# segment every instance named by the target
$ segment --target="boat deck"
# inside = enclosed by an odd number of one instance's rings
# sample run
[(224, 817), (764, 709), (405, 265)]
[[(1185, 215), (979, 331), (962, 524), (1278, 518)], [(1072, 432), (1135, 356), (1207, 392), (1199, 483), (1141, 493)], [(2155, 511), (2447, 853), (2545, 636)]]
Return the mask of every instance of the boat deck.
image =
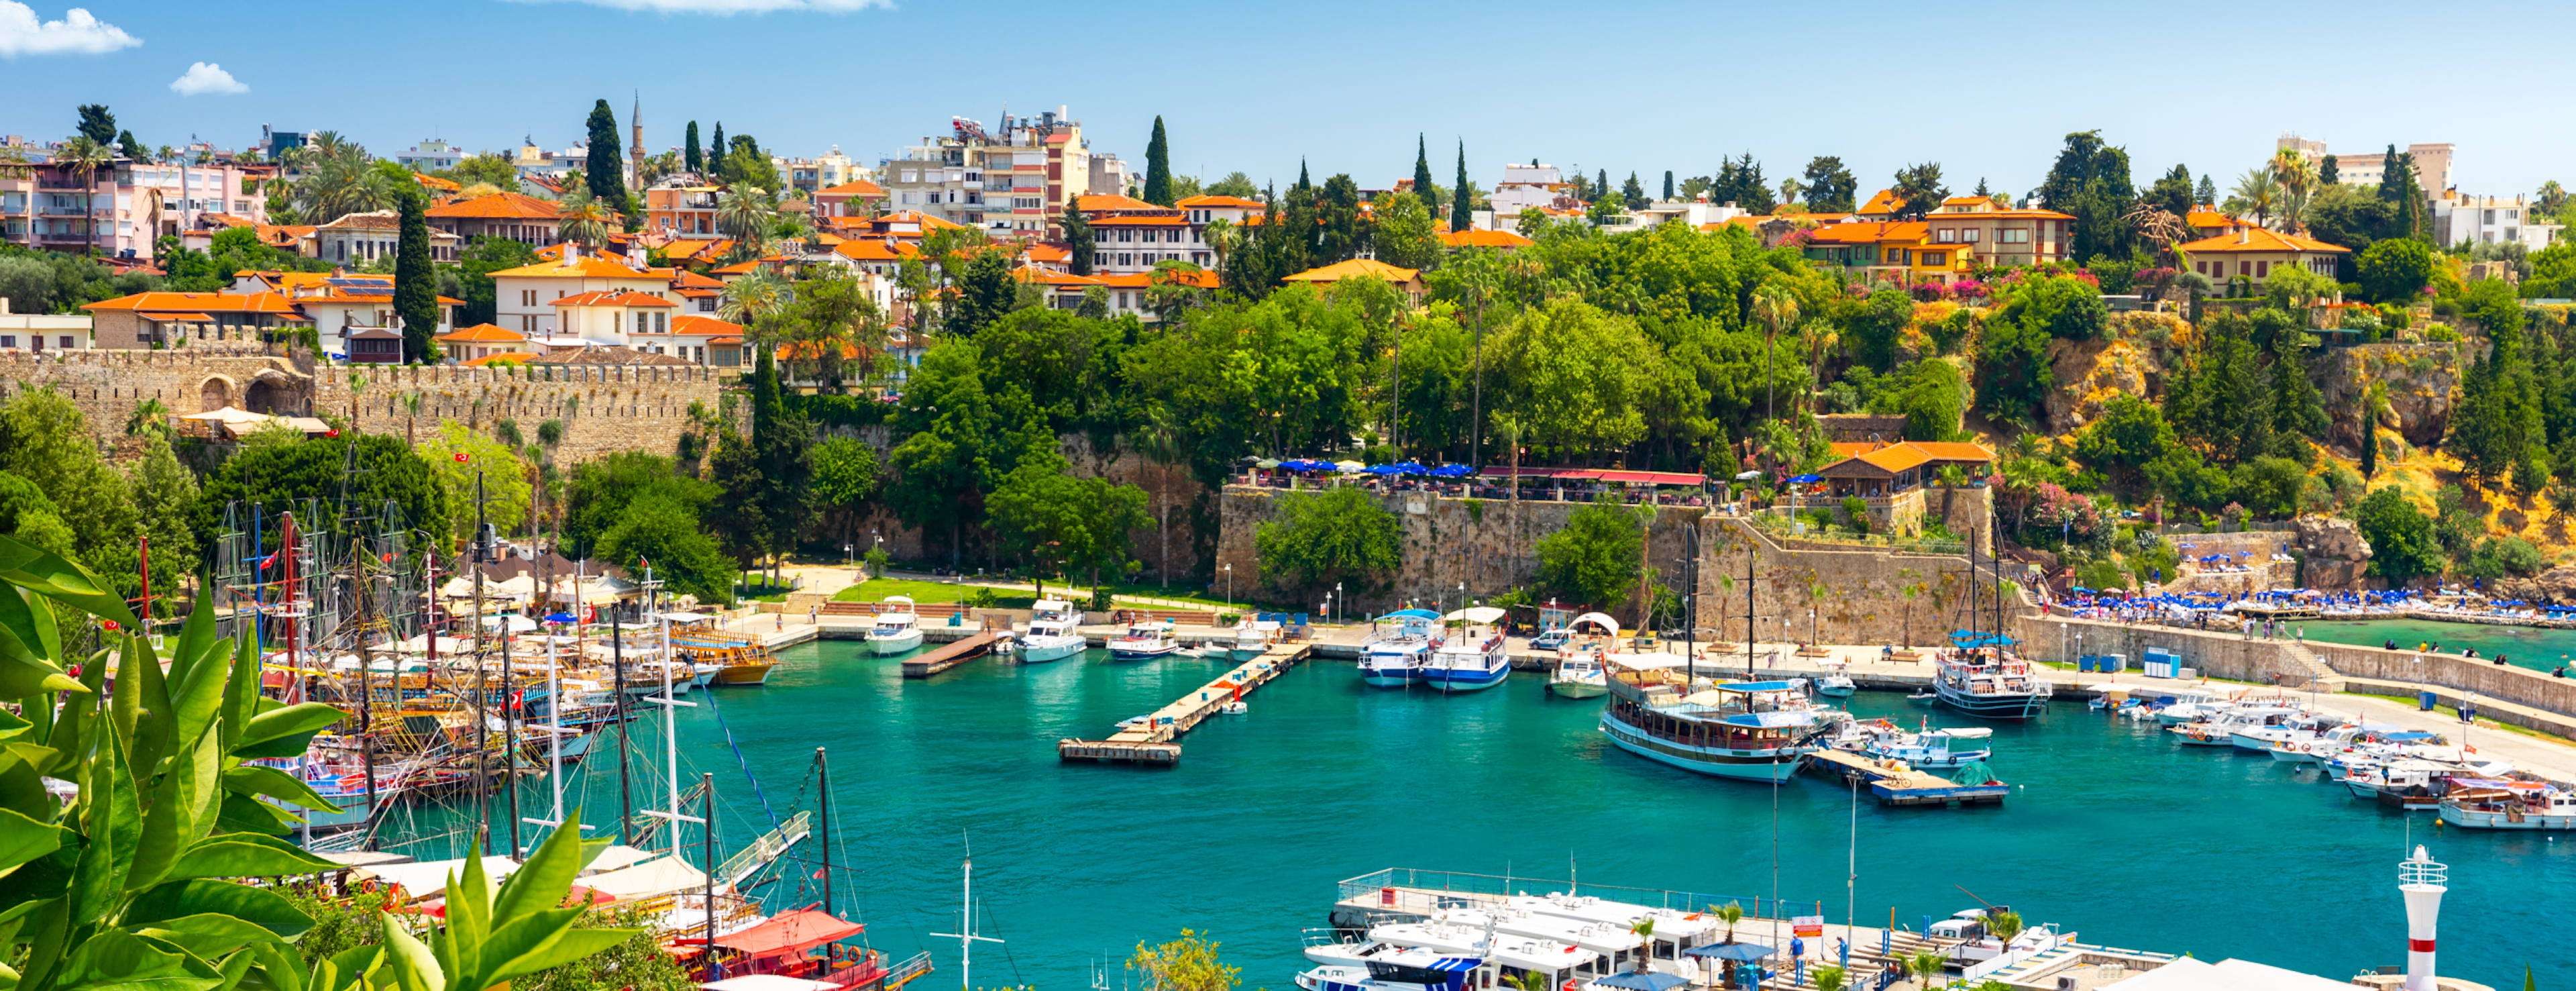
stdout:
[(1301, 643), (1275, 644), (1259, 657), (1236, 666), (1224, 674), (1148, 716), (1144, 725), (1119, 730), (1104, 740), (1064, 739), (1058, 743), (1059, 759), (1170, 765), (1179, 761), (1181, 749), (1178, 738), (1238, 698), (1247, 696), (1311, 655), (1312, 645)]
[(911, 679), (927, 678), (953, 669), (979, 657), (986, 656), (1003, 635), (998, 631), (981, 630), (963, 639), (945, 644), (902, 661), (902, 676)]
[(1892, 768), (1883, 763), (1848, 752), (1828, 749), (1815, 751), (1807, 755), (1808, 766), (1823, 773), (1841, 776), (1847, 781), (1866, 781), (1875, 798), (1884, 806), (1939, 806), (1987, 804), (2001, 804), (2010, 790), (2005, 784), (1964, 785), (1918, 770)]

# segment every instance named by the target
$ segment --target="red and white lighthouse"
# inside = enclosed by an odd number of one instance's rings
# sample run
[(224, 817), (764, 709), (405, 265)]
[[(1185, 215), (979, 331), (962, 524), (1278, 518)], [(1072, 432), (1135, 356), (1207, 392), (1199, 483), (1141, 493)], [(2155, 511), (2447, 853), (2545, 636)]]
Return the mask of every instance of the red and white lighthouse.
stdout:
[(2400, 864), (2400, 889), (2404, 899), (2408, 923), (2408, 948), (2405, 987), (2408, 991), (2435, 991), (2435, 962), (2436, 932), (2441, 900), (2446, 891), (2447, 870), (2445, 865), (2431, 860), (2425, 847), (2418, 844), (2411, 856)]

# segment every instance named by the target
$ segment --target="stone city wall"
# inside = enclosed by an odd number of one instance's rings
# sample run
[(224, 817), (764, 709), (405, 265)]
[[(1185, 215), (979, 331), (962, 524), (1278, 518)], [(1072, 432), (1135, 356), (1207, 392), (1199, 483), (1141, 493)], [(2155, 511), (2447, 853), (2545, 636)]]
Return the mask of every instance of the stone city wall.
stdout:
[(2134, 625), (2040, 615), (2032, 611), (2013, 616), (2012, 628), (2023, 656), (2038, 661), (2072, 663), (2078, 655), (2123, 654), (2128, 672), (2140, 671), (2147, 647), (2174, 651), (2181, 659), (2181, 665), (2209, 677), (2235, 681), (2306, 686), (2310, 671), (2285, 653), (2280, 642), (2245, 638), (2238, 632), (2210, 632), (2154, 625)]

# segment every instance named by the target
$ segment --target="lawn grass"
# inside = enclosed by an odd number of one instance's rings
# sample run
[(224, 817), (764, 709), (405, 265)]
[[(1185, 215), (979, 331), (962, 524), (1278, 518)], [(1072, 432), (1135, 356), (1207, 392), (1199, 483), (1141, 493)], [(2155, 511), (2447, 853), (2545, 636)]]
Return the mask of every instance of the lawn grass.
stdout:
[[(833, 597), (834, 601), (881, 602), (891, 596), (900, 595), (911, 597), (918, 604), (947, 604), (964, 602), (982, 587), (970, 584), (960, 585), (911, 579), (877, 578), (843, 589)], [(1008, 590), (993, 590), (996, 608), (1025, 609), (1030, 607), (1035, 599), (1034, 595)]]

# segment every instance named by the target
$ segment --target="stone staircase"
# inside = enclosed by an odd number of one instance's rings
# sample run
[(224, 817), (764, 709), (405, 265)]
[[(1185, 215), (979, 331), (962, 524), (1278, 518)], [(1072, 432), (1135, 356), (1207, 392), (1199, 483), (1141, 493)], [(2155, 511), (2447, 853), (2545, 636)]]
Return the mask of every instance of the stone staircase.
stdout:
[(2280, 648), (2283, 655), (2290, 660), (2321, 686), (2335, 691), (2340, 682), (2340, 675), (2321, 660), (2301, 642), (2296, 640), (2280, 641)]

